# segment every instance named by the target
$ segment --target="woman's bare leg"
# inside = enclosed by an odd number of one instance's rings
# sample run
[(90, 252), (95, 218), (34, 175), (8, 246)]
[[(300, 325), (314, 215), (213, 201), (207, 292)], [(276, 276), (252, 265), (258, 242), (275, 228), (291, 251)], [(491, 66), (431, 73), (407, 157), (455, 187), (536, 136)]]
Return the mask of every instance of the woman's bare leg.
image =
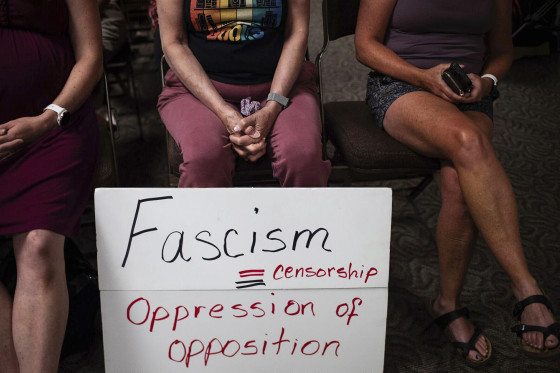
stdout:
[[(440, 189), (442, 201), (442, 205), (438, 219), (436, 231), (436, 238), (439, 256), (440, 293), (433, 304), (434, 311), (438, 316), (459, 309), (459, 299), (470, 260), (471, 260), (477, 235), (477, 230), (462, 197), (462, 193), (458, 181), (457, 173), (450, 163), (442, 161)], [(474, 326), (467, 318), (459, 318), (450, 323), (449, 328), (456, 341), (468, 342), (474, 332)], [(469, 358), (473, 360), (480, 360), (482, 356), (487, 356), (488, 348), (485, 338), (481, 335), (475, 344), (477, 351), (470, 351)]]
[(18, 362), (16, 357), (12, 335), (12, 299), (8, 292), (2, 283), (0, 283), (0, 372), (13, 373), (19, 372)]
[[(519, 233), (517, 209), (513, 190), (505, 172), (494, 153), (490, 140), (484, 128), (491, 128), (491, 120), (482, 113), (462, 113), (453, 105), (427, 92), (414, 92), (402, 96), (393, 103), (387, 112), (384, 122), (385, 129), (392, 136), (420, 153), (450, 161), (456, 171), (463, 197), (473, 220), (500, 264), (511, 278), (513, 294), (519, 300), (541, 292), (534, 278), (529, 273), (523, 252)], [(543, 304), (534, 304), (527, 307), (522, 316), (522, 321), (529, 324), (547, 326), (553, 322), (553, 317)], [(533, 332), (524, 334), (524, 340), (538, 348), (543, 348), (542, 333)], [(559, 340), (552, 335), (546, 341), (548, 348), (557, 345)]]
[(14, 344), (21, 372), (57, 372), (68, 312), (68, 295), (65, 275), (64, 256), (64, 236), (45, 230), (36, 230), (14, 235), (14, 250), (16, 258), (18, 276), (13, 306), (13, 334)]

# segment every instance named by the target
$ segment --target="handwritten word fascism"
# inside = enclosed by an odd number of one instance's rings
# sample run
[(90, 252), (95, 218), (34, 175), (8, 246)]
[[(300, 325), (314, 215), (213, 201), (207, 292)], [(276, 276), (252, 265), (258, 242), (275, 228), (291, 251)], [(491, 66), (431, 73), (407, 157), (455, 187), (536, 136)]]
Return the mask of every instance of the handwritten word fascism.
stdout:
[[(288, 249), (294, 251), (302, 247), (314, 249), (323, 252), (333, 252), (327, 245), (329, 231), (322, 226), (313, 230), (309, 229), (296, 230), (292, 233), (286, 233), (280, 228), (269, 229), (266, 233), (262, 232), (241, 232), (234, 228), (230, 228), (218, 234), (205, 230), (189, 235), (184, 231), (170, 231), (164, 239), (162, 236), (161, 249), (161, 259), (168, 264), (178, 261), (190, 262), (194, 258), (199, 258), (205, 261), (212, 261), (222, 258), (229, 258), (234, 259), (242, 257), (247, 254), (255, 254), (259, 252), (274, 254)], [(125, 267), (134, 246), (132, 241), (141, 243), (143, 237), (160, 229), (156, 226), (138, 231), (136, 226), (142, 203), (153, 203), (173, 198), (169, 196), (138, 200), (125, 255), (121, 266)]]

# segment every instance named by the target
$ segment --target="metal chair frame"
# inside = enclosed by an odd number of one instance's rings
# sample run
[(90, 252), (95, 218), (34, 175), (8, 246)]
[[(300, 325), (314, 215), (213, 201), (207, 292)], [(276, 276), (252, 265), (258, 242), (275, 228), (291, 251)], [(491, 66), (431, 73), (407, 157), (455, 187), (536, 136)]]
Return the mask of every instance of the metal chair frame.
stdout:
[[(135, 78), (132, 64), (130, 43), (129, 45), (128, 41), (119, 53), (105, 64), (104, 68), (106, 75), (107, 87), (117, 83), (125, 95), (126, 92), (134, 102), (134, 106), (139, 132), (139, 136), (142, 140), (143, 135), (140, 111), (136, 90)], [(120, 74), (126, 74), (126, 79), (124, 79)], [(109, 79), (109, 76), (113, 76), (113, 79)], [(110, 95), (108, 89), (105, 91)]]
[[(151, 43), (152, 41), (150, 34), (151, 28), (148, 12), (150, 5), (150, 0), (122, 0), (119, 2), (125, 16), (128, 30), (130, 43), (133, 45)], [(142, 33), (142, 37), (138, 37), (138, 33)]]
[(111, 98), (109, 91), (109, 84), (106, 72), (103, 72), (103, 82), (105, 90), (106, 110), (107, 110), (108, 124), (109, 124), (108, 129), (109, 136), (111, 149), (112, 163), (115, 175), (115, 186), (120, 186), (120, 181), (117, 162), (116, 153), (115, 138), (114, 134), (118, 126), (118, 124), (113, 121)]

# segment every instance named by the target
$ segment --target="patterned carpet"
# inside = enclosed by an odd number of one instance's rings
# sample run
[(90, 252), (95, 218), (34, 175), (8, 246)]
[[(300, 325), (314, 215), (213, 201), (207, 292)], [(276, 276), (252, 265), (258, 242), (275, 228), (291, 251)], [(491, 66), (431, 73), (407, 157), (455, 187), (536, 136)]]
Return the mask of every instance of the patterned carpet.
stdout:
[[(522, 238), (530, 269), (555, 306), (560, 311), (560, 101), (560, 65), (557, 57), (541, 56), (516, 60), (507, 79), (500, 83), (501, 99), (495, 104), (495, 149), (510, 178), (517, 197)], [(417, 180), (374, 183), (367, 186), (390, 186), (394, 188), (393, 222), (385, 364), (385, 372), (471, 372), (440, 333), (431, 324), (426, 305), (437, 293), (438, 275), (434, 230), (440, 204), (437, 186), (433, 183), (412, 203), (407, 200), (407, 188), (414, 186)], [(511, 313), (514, 302), (508, 279), (484, 242), (479, 239), (466, 281), (462, 303), (469, 306), (473, 318), (492, 342), (494, 350), (492, 361), (481, 370), (487, 372), (560, 372), (560, 359), (542, 361), (528, 358), (518, 350), (514, 336), (509, 330), (514, 322)], [(142, 46), (135, 58), (135, 70), (142, 117), (143, 137), (141, 141), (132, 106), (126, 101), (118, 102), (120, 131), (117, 149), (122, 185), (127, 187), (164, 186), (166, 181), (166, 159), (164, 133), (154, 108), (155, 100), (160, 88), (157, 68), (150, 56), (150, 45)], [(364, 98), (367, 69), (353, 60), (352, 37), (333, 43), (325, 63), (326, 101)], [(67, 357), (61, 364), (60, 372), (103, 372), (104, 368), (99, 319), (96, 336), (89, 351)], [(312, 24), (310, 38), (310, 56), (315, 57), (322, 41), (319, 0), (312, 0)], [(95, 259), (95, 232), (91, 225), (86, 224), (77, 243), (85, 253)]]

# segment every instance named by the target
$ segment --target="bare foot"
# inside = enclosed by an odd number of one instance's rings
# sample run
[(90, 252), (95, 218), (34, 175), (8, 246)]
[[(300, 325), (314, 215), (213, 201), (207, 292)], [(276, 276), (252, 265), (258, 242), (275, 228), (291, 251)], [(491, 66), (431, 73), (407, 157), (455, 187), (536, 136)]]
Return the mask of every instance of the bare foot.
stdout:
[[(468, 343), (475, 331), (475, 328), (471, 321), (466, 317), (461, 317), (448, 324), (447, 329), (451, 334), (455, 341), (460, 342)], [(481, 360), (488, 355), (488, 348), (485, 337), (481, 334), (475, 343), (476, 350), (471, 350), (468, 355), (468, 358), (476, 361)], [(439, 297), (433, 302), (433, 314), (439, 316), (457, 309), (457, 305), (449, 306), (445, 306)]]
[[(521, 322), (522, 324), (547, 327), (555, 322), (554, 318), (551, 312), (544, 304), (538, 303), (534, 303), (525, 307), (525, 308), (521, 315)], [(551, 349), (557, 347), (559, 342), (557, 337), (553, 335), (550, 335), (543, 344), (543, 333), (539, 332), (527, 332), (523, 334), (523, 340), (532, 347), (543, 350), (544, 348)], [(513, 291), (516, 298), (519, 301), (533, 295), (542, 295), (542, 291), (536, 285), (532, 286), (528, 286), (522, 289), (512, 286)]]

